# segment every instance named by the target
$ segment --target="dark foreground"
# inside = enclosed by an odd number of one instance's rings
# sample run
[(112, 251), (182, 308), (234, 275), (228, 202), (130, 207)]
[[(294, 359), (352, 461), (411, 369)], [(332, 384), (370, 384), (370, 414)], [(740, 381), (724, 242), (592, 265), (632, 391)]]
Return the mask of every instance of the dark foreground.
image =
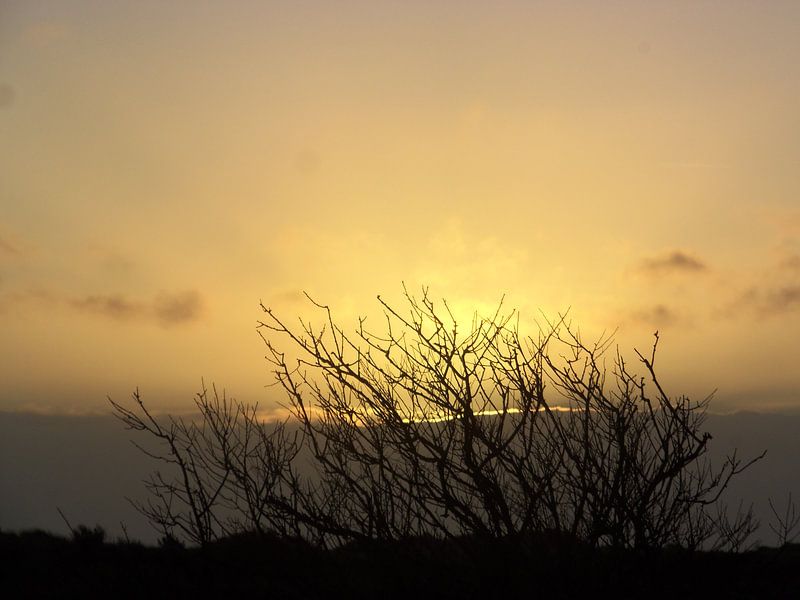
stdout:
[(0, 533), (0, 596), (7, 598), (196, 598), (200, 597), (245, 598), (580, 598), (800, 598), (800, 545), (796, 544), (779, 549), (761, 549), (740, 554), (716, 553), (691, 553), (677, 549), (648, 554), (591, 549), (563, 539), (509, 539), (489, 542), (470, 539), (443, 541), (416, 539), (390, 544), (353, 544), (330, 552), (314, 548), (302, 542), (244, 536), (217, 542), (206, 548), (186, 549), (174, 544), (150, 548), (137, 543), (106, 543), (99, 531), (83, 529), (71, 540), (41, 532)]

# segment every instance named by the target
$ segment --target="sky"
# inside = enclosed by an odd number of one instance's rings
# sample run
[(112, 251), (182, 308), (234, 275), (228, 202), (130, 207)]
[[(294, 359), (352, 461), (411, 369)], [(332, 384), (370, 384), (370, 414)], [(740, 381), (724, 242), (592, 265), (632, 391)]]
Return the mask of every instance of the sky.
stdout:
[(651, 347), (654, 330), (661, 335), (657, 370), (668, 392), (701, 398), (718, 389), (712, 406), (719, 410), (800, 410), (800, 111), (800, 4), (796, 2), (415, 2), (188, 2), (2, 1), (0, 14), (0, 410), (71, 414), (108, 412), (107, 396), (124, 401), (137, 386), (151, 408), (188, 411), (203, 379), (269, 411), (280, 403), (256, 328), (262, 302), (288, 321), (311, 313), (302, 291), (329, 305), (341, 326), (354, 328), (359, 314), (378, 318), (377, 294), (402, 307), (403, 286), (449, 300), (461, 320), (503, 302), (520, 310), (522, 330), (566, 310), (587, 339), (614, 330), (623, 355)]

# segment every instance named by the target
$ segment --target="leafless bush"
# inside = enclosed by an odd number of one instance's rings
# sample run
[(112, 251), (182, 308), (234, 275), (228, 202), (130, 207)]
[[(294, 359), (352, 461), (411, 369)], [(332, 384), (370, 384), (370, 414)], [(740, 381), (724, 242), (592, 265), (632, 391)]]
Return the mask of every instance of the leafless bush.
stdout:
[(796, 505), (793, 501), (791, 493), (789, 493), (787, 499), (785, 511), (779, 513), (771, 497), (768, 501), (775, 521), (769, 522), (769, 527), (776, 536), (779, 548), (793, 542), (799, 534), (797, 530), (800, 525), (800, 513), (798, 513)]
[(154, 524), (164, 537), (177, 539), (182, 538), (200, 545), (243, 529), (260, 531), (277, 531), (283, 534), (297, 534), (297, 524), (286, 507), (291, 503), (291, 492), (287, 485), (293, 475), (292, 462), (299, 449), (296, 437), (289, 435), (284, 424), (266, 424), (257, 420), (257, 406), (249, 406), (219, 395), (214, 387), (210, 395), (205, 388), (195, 397), (200, 419), (167, 417), (160, 420), (147, 411), (137, 389), (133, 396), (134, 407), (129, 409), (111, 400), (115, 413), (129, 429), (148, 433), (158, 443), (156, 448), (137, 447), (147, 455), (165, 464), (167, 475), (157, 469), (145, 483), (149, 496), (146, 503), (134, 502), (134, 506)]
[(750, 541), (753, 534), (759, 527), (759, 523), (753, 513), (752, 505), (745, 510), (741, 501), (737, 509), (733, 512), (728, 505), (721, 503), (716, 506), (716, 513), (713, 517), (710, 537), (712, 541), (709, 549), (721, 551), (739, 552), (752, 549), (755, 544)]
[(259, 422), (255, 408), (202, 391), (196, 398), (201, 420), (153, 419), (136, 393), (132, 410), (113, 402), (117, 415), (132, 429), (148, 432), (163, 444), (163, 450), (147, 453), (173, 466), (175, 477), (166, 478), (157, 472), (148, 483), (151, 499), (138, 507), (165, 535), (179, 534), (198, 544), (243, 529), (301, 536), (326, 546), (356, 539), (396, 539), (420, 535), (443, 537), (465, 534), (488, 537), (557, 531), (595, 545), (645, 548), (676, 544), (696, 548), (721, 535), (722, 522), (710, 512), (731, 479), (750, 464), (732, 455), (716, 469), (705, 459), (711, 435), (701, 429), (709, 398), (695, 403), (684, 397), (670, 398), (660, 386), (654, 370), (658, 333), (649, 356), (636, 352), (644, 375), (636, 375), (617, 351), (606, 368), (610, 336), (588, 346), (564, 316), (526, 337), (519, 332), (517, 313), (499, 310), (487, 317), (475, 316), (469, 328), (462, 331), (446, 302), (436, 306), (425, 290), (419, 300), (406, 292), (407, 305), (402, 313), (379, 298), (386, 318), (380, 333), (371, 333), (363, 319), (351, 334), (336, 324), (328, 307), (311, 301), (324, 319), (319, 328), (301, 320), (295, 329), (262, 304), (265, 316), (259, 327), (277, 383), (285, 393), (292, 424), (268, 425)]

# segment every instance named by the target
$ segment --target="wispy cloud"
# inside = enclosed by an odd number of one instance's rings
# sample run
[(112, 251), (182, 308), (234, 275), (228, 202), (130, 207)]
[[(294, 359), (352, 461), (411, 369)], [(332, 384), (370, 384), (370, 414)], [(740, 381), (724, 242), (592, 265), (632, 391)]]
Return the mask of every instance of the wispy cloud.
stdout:
[(62, 303), (61, 298), (54, 294), (41, 288), (31, 288), (24, 291), (9, 291), (0, 295), (0, 314), (12, 309), (20, 307), (34, 307), (48, 309), (48, 310), (56, 307)]
[(9, 292), (0, 296), (0, 311), (5, 311), (11, 308), (43, 308), (49, 310), (60, 307), (69, 309), (82, 313), (121, 322), (134, 321), (151, 321), (163, 326), (186, 324), (197, 321), (202, 317), (204, 304), (201, 294), (194, 289), (175, 293), (162, 292), (150, 300), (132, 298), (121, 293), (109, 294), (92, 294), (76, 297), (40, 289), (32, 289), (24, 292)]
[(156, 319), (163, 325), (169, 325), (185, 323), (195, 321), (201, 316), (202, 308), (202, 299), (197, 291), (192, 290), (174, 294), (160, 294), (155, 300), (153, 304), (153, 313)]
[(800, 272), (800, 255), (790, 255), (781, 262), (780, 267), (785, 270), (796, 272)]
[(773, 264), (763, 266), (757, 274), (753, 274), (748, 285), (743, 287), (719, 312), (722, 316), (730, 318), (748, 314), (762, 318), (777, 317), (800, 313), (800, 255), (794, 252), (784, 252)]
[(201, 317), (203, 303), (200, 295), (195, 289), (176, 293), (160, 293), (152, 301), (144, 302), (131, 299), (120, 294), (106, 295), (91, 295), (70, 301), (70, 305), (76, 309), (117, 320), (148, 319), (156, 320), (160, 325), (167, 326), (189, 323), (197, 320)]
[(766, 317), (783, 315), (800, 309), (800, 284), (788, 284), (761, 291), (759, 290), (752, 290), (742, 298), (744, 305), (754, 309), (762, 316)]
[(14, 104), (15, 96), (16, 96), (14, 88), (10, 84), (4, 83), (0, 83), (0, 109), (10, 108)]
[(13, 244), (5, 239), (0, 238), (0, 254), (11, 255), (16, 255), (20, 254), (20, 250)]
[(118, 320), (124, 320), (146, 316), (149, 307), (145, 304), (138, 302), (134, 302), (119, 294), (112, 295), (91, 295), (81, 298), (69, 300), (72, 307), (82, 311), (112, 318)]
[(39, 21), (27, 27), (22, 33), (22, 38), (25, 43), (34, 47), (42, 48), (57, 44), (69, 39), (72, 35), (73, 31), (70, 25), (66, 22), (52, 21)]
[(644, 260), (640, 265), (640, 270), (652, 274), (685, 273), (700, 273), (708, 270), (707, 265), (699, 259), (692, 255), (681, 250), (676, 250), (661, 256)]
[(691, 161), (664, 161), (658, 164), (663, 168), (678, 169), (703, 170), (709, 170), (728, 169), (732, 168), (730, 164), (717, 162)]
[(636, 324), (659, 328), (676, 325), (681, 320), (677, 312), (673, 309), (663, 304), (655, 304), (655, 305), (638, 309), (633, 311), (629, 315), (629, 319)]
[(302, 291), (297, 289), (283, 289), (285, 290), (278, 291), (270, 295), (269, 297), (262, 300), (266, 305), (277, 304), (293, 306), (305, 301), (305, 297)]
[(730, 317), (749, 312), (763, 318), (782, 316), (800, 311), (800, 283), (788, 283), (765, 288), (751, 287), (741, 294), (722, 311), (724, 315)]
[(772, 313), (782, 313), (795, 310), (800, 308), (800, 285), (788, 285), (770, 291), (766, 296), (766, 300), (764, 304), (765, 309)]

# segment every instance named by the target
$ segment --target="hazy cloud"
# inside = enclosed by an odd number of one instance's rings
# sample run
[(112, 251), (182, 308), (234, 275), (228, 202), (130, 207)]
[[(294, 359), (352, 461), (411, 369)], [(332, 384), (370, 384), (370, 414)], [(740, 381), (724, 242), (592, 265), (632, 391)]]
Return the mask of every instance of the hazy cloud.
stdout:
[(737, 296), (721, 311), (724, 316), (734, 317), (742, 313), (749, 313), (761, 317), (769, 317), (787, 315), (795, 312), (800, 313), (800, 254), (791, 253), (784, 253), (781, 259), (770, 266), (762, 269), (759, 274), (758, 279), (754, 281)]
[(0, 313), (19, 307), (30, 306), (34, 306), (47, 309), (51, 309), (61, 304), (61, 299), (54, 294), (46, 290), (39, 288), (33, 288), (23, 291), (10, 291), (0, 295)]
[(761, 306), (762, 311), (771, 314), (778, 314), (788, 312), (800, 308), (800, 285), (788, 285), (771, 290), (765, 295), (765, 299)]
[(20, 250), (14, 245), (10, 242), (0, 237), (0, 255), (16, 255), (20, 253)]
[(753, 312), (759, 316), (764, 317), (781, 316), (800, 310), (800, 284), (785, 284), (766, 289), (751, 287), (743, 293), (722, 312), (728, 316), (734, 316), (744, 311)]
[(306, 299), (304, 294), (301, 290), (293, 289), (285, 289), (271, 294), (266, 298), (262, 300), (265, 306), (269, 307), (273, 304), (287, 305), (292, 306), (304, 302)]
[(800, 272), (800, 255), (791, 255), (783, 260), (780, 265), (781, 268), (787, 270), (792, 271), (796, 271)]
[(680, 321), (678, 314), (672, 309), (663, 304), (656, 304), (656, 305), (633, 311), (630, 315), (631, 320), (636, 323), (657, 328), (674, 325)]
[(155, 316), (162, 325), (167, 325), (178, 324), (197, 320), (200, 316), (202, 307), (201, 297), (197, 291), (191, 290), (175, 294), (161, 294), (156, 298), (153, 308)]
[(147, 307), (143, 304), (132, 301), (119, 294), (113, 295), (91, 295), (84, 298), (72, 300), (70, 303), (73, 307), (80, 310), (105, 316), (115, 319), (122, 320), (145, 316), (147, 312)]
[(10, 84), (4, 83), (0, 83), (0, 109), (9, 108), (13, 106), (16, 96), (14, 88)]
[(306, 177), (314, 174), (319, 170), (321, 163), (321, 159), (319, 154), (314, 149), (306, 148), (297, 153), (294, 158), (294, 166), (301, 175)]
[(93, 295), (70, 301), (71, 306), (78, 309), (118, 320), (141, 319), (153, 319), (162, 325), (166, 326), (196, 321), (201, 315), (202, 302), (200, 294), (194, 290), (175, 293), (161, 293), (151, 302), (142, 302), (130, 299), (120, 294), (106, 295)]
[(26, 28), (22, 33), (22, 37), (23, 41), (32, 46), (42, 48), (56, 44), (68, 39), (72, 34), (72, 29), (67, 23), (54, 21), (41, 21), (33, 24)]
[(728, 169), (732, 168), (730, 164), (714, 162), (692, 161), (666, 161), (659, 163), (661, 167), (676, 169), (705, 170), (714, 169), (712, 170), (724, 169)]
[(678, 273), (699, 273), (707, 270), (707, 266), (697, 258), (681, 250), (677, 250), (662, 256), (644, 260), (640, 266), (641, 270), (653, 274)]
[(115, 276), (127, 276), (133, 273), (136, 269), (136, 263), (130, 255), (113, 247), (99, 244), (92, 244), (87, 247), (87, 252), (93, 261), (97, 261), (98, 266), (108, 275)]
[(92, 294), (81, 297), (74, 297), (39, 289), (32, 289), (22, 292), (10, 292), (0, 295), (0, 312), (4, 312), (12, 307), (45, 309), (68, 308), (79, 312), (120, 321), (150, 320), (164, 326), (187, 323), (196, 321), (201, 317), (203, 304), (201, 295), (195, 289), (176, 293), (161, 293), (149, 301), (131, 298), (123, 294)]
[(791, 237), (800, 235), (800, 210), (796, 209), (772, 209), (766, 213), (766, 218), (780, 234)]

